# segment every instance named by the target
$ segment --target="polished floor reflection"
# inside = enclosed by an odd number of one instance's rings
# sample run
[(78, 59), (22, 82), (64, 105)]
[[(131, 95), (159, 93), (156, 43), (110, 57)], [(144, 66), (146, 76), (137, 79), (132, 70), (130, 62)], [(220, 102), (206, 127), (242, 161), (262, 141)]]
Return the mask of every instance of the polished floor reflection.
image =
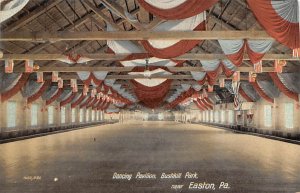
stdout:
[[(235, 192), (239, 193), (246, 192), (300, 192), (300, 146), (296, 145), (249, 135), (237, 134), (227, 131), (206, 126), (183, 124), (167, 122), (141, 122), (137, 123), (118, 124), (95, 127), (20, 141), (0, 145), (0, 192), (8, 193), (31, 192), (40, 193), (45, 192), (54, 193), (74, 192), (97, 193), (102, 192), (106, 193), (131, 192), (141, 193), (146, 192)], [(172, 179), (160, 179), (162, 173), (181, 173), (185, 176), (186, 172), (197, 173), (197, 179), (184, 179), (184, 177)], [(216, 185), (215, 190), (188, 189), (191, 182), (198, 183), (208, 183)], [(137, 172), (156, 174), (158, 179), (135, 179)], [(119, 174), (133, 174), (132, 179), (112, 179), (115, 172)], [(228, 183), (230, 188), (224, 189), (218, 189), (221, 182)], [(184, 185), (177, 190), (173, 185)]]

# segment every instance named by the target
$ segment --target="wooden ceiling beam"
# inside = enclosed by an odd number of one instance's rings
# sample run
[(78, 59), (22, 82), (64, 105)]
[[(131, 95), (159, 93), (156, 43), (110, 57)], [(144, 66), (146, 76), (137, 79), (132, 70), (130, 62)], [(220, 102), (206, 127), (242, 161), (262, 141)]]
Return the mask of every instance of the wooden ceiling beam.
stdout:
[(91, 31), (89, 32), (18, 32), (2, 33), (0, 41), (19, 41), (40, 42), (44, 42), (51, 41), (49, 42), (64, 41), (70, 41), (91, 40), (89, 41), (98, 40), (161, 40), (214, 40), (225, 39), (229, 40), (244, 39), (254, 39), (252, 40), (273, 39), (264, 31), (171, 31), (173, 32), (165, 31), (116, 31), (112, 32), (100, 31)]
[[(29, 59), (37, 61), (40, 60), (61, 60), (66, 58), (66, 56), (62, 54), (3, 54), (3, 56), (0, 60), (10, 59), (17, 60), (24, 60)], [(172, 59), (179, 60), (210, 60), (221, 59), (219, 60), (227, 59), (226, 55), (222, 54), (209, 54), (187, 53)], [(95, 60), (100, 61), (105, 60), (116, 61), (124, 59), (129, 54), (116, 54), (100, 53), (97, 53), (93, 54), (85, 54), (81, 56), (91, 59), (89, 60)], [(265, 55), (262, 60), (280, 60), (295, 61), (299, 61), (300, 59), (300, 58), (294, 57), (290, 54), (275, 54), (269, 53), (271, 54), (265, 54)], [(243, 56), (244, 60), (250, 60), (247, 54)]]
[[(105, 79), (122, 80), (142, 79), (152, 80), (155, 79), (168, 79), (176, 81), (180, 81), (181, 82), (177, 84), (186, 84), (186, 82), (189, 82), (195, 84), (196, 82), (192, 76), (193, 75), (166, 75), (154, 74), (151, 78), (143, 76), (144, 75), (107, 75)], [(64, 73), (60, 73), (59, 76), (60, 77), (64, 80), (76, 79), (80, 80), (79, 76), (75, 73), (70, 73), (66, 74)], [(248, 75), (241, 75), (241, 80), (243, 80), (248, 81)], [(264, 79), (268, 76), (263, 75), (265, 74), (260, 74), (258, 77), (259, 80)], [(224, 78), (229, 80), (233, 79), (231, 77), (227, 77), (224, 75), (220, 75), (219, 78)], [(43, 77), (46, 80), (51, 79), (51, 76), (47, 75)]]
[[(65, 67), (59, 67), (47, 66), (41, 67), (35, 72), (51, 72), (55, 71), (63, 73), (70, 72), (80, 72), (84, 71), (93, 72), (97, 71), (110, 72), (130, 72), (132, 71), (134, 67), (93, 67), (87, 66), (81, 65), (83, 66)], [(168, 67), (168, 69), (172, 72), (205, 72), (204, 68), (202, 67)], [(253, 71), (253, 67), (239, 67), (238, 66), (237, 71), (244, 72), (248, 72)], [(276, 68), (272, 67), (263, 67), (263, 71), (266, 72), (274, 72)], [(284, 67), (284, 72), (288, 72), (297, 70), (294, 68), (288, 67)], [(15, 72), (22, 72), (25, 70), (15, 70)], [(300, 67), (297, 71), (299, 72)]]

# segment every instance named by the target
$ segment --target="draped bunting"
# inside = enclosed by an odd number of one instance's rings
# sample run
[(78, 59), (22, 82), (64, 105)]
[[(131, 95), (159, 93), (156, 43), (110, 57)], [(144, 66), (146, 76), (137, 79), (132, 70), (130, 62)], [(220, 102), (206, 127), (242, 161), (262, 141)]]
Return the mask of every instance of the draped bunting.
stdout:
[(166, 105), (166, 109), (167, 108), (171, 109), (175, 107), (179, 104), (181, 103), (188, 98), (192, 96), (195, 92), (196, 91), (192, 88), (189, 88), (188, 90), (181, 93), (180, 95), (176, 96), (175, 95), (175, 99), (171, 101), (167, 101), (170, 103)]
[(61, 94), (56, 100), (58, 102), (60, 102), (66, 100), (72, 93), (72, 91), (70, 90), (64, 90)]
[(69, 102), (72, 103), (73, 103), (79, 99), (83, 94), (81, 93), (76, 93), (76, 96)]
[(199, 104), (198, 99), (194, 100), (194, 105), (195, 103), (199, 110), (200, 109), (202, 111), (203, 111), (207, 110), (203, 107), (201, 107), (203, 106)]
[(92, 84), (96, 86), (100, 86), (103, 81), (105, 78), (108, 72), (102, 71), (96, 71), (94, 72), (77, 72), (77, 73), (79, 77), (84, 83), (87, 86)]
[(258, 84), (261, 88), (268, 96), (272, 98), (276, 98), (279, 97), (280, 92), (273, 82), (272, 81), (260, 80), (257, 81)]
[(72, 92), (72, 94), (64, 100), (63, 99), (60, 103), (60, 107), (62, 107), (68, 104), (73, 100), (76, 95), (77, 94)]
[(22, 76), (22, 74), (20, 73), (11, 73), (7, 74), (9, 73), (0, 72), (0, 93), (2, 93), (7, 91), (13, 88), (18, 82)]
[(204, 103), (203, 100), (204, 99), (199, 99), (197, 100), (200, 105), (206, 110), (211, 110), (211, 108)]
[(100, 110), (102, 110), (102, 111), (107, 109), (111, 103), (109, 102), (108, 102), (104, 104), (105, 105), (101, 107)]
[[(296, 72), (292, 72), (294, 73), (281, 73), (277, 74), (278, 77), (281, 81), (287, 88), (293, 92), (300, 94), (300, 83), (299, 85), (300, 79), (300, 73)], [(294, 84), (297, 83), (299, 84)]]
[(95, 110), (96, 110), (98, 105), (102, 102), (102, 99), (101, 98), (98, 100), (97, 101), (93, 106), (92, 104), (92, 109)]
[(8, 3), (3, 6), (5, 7), (1, 7), (0, 14), (0, 23), (4, 22), (5, 21), (10, 18), (24, 8), (29, 1), (30, 0), (13, 0)]
[(202, 87), (202, 85), (194, 84), (196, 85), (192, 85), (193, 89), (197, 91), (200, 91)]
[(42, 95), (42, 99), (44, 100), (48, 100), (54, 96), (58, 91), (59, 90), (57, 86), (50, 86), (52, 87), (48, 87), (48, 88)]
[(247, 53), (253, 65), (254, 64), (260, 62), (265, 54), (267, 52), (270, 50), (273, 44), (273, 40), (246, 40), (246, 43)]
[(227, 77), (228, 77), (232, 76), (236, 69), (236, 66), (229, 60), (222, 60), (224, 61), (216, 60), (201, 60), (200, 63), (201, 63), (203, 68), (206, 72), (196, 72), (192, 71), (191, 74), (195, 80), (197, 80), (200, 85), (203, 85), (207, 79), (209, 85), (214, 85), (219, 76), (222, 70)]
[(250, 8), (253, 12), (259, 22), (265, 29), (269, 35), (273, 37), (279, 42), (293, 49), (295, 48), (299, 48), (299, 18), (298, 20), (299, 14), (298, 8), (299, 6), (297, 0), (257, 0), (255, 1), (251, 0), (247, 0), (248, 4)]
[(91, 98), (90, 95), (86, 95), (82, 94), (85, 96), (81, 102), (79, 103), (79, 107), (84, 104)]
[(216, 0), (171, 0), (173, 1), (167, 0), (138, 0), (139, 4), (149, 12), (153, 14), (154, 15), (166, 20), (176, 20), (191, 17), (198, 14), (203, 12), (207, 9), (208, 9), (218, 1)]
[(90, 108), (91, 107), (99, 101), (97, 98), (93, 98), (95, 99), (91, 102), (90, 101), (90, 105), (89, 103), (86, 108)]
[[(171, 60), (164, 59), (160, 59), (155, 57), (154, 58), (152, 54), (144, 53), (145, 52), (143, 48), (137, 44), (132, 41), (127, 41), (125, 40), (121, 41), (115, 40), (117, 41), (111, 40), (107, 40), (107, 44), (110, 49), (109, 51), (113, 53), (120, 54), (128, 54), (130, 55), (120, 61), (120, 64), (124, 66), (146, 66), (144, 65), (153, 66), (174, 66), (178, 64), (179, 63)], [(116, 31), (116, 29), (113, 29), (111, 25), (107, 25), (107, 31)], [(149, 60), (148, 61), (148, 64), (147, 64), (145, 59)]]
[(105, 99), (101, 99), (97, 106), (96, 105), (95, 109), (100, 110), (102, 106), (104, 106), (106, 104), (106, 100)]
[[(140, 74), (145, 76), (146, 77), (150, 77), (155, 74), (165, 75), (169, 75), (173, 73), (171, 73), (166, 71), (160, 68), (158, 68), (156, 69), (151, 71), (149, 70), (142, 72), (131, 72), (127, 74), (134, 75), (140, 75)], [(167, 80), (168, 79), (164, 79), (160, 78), (162, 79), (134, 79), (134, 80), (143, 85), (149, 87), (157, 86), (161, 84)]]
[(31, 96), (32, 95), (36, 94), (40, 89), (43, 85), (45, 83), (37, 83), (37, 82), (33, 80), (29, 80), (21, 90), (21, 93), (23, 97), (27, 98)]
[(267, 101), (271, 103), (274, 103), (274, 99), (268, 96), (264, 91), (259, 85), (256, 80), (255, 82), (251, 82), (251, 85), (252, 83), (254, 89), (256, 90), (259, 95)]
[(63, 88), (58, 88), (58, 90), (50, 99), (46, 100), (46, 104), (47, 106), (51, 104), (53, 102), (59, 97), (60, 97), (60, 96), (63, 92)]
[(226, 77), (231, 77), (234, 73), (236, 70), (236, 68), (234, 64), (229, 60), (223, 60), (222, 62), (223, 66), (222, 64), (222, 70), (224, 73)]
[(239, 87), (239, 94), (245, 99), (246, 99), (247, 102), (254, 102), (252, 98), (250, 98), (247, 94), (242, 88), (243, 87)]
[(34, 94), (27, 98), (27, 103), (29, 104), (33, 102), (39, 98), (41, 95), (42, 97), (42, 95), (50, 85), (51, 84), (51, 80), (46, 80), (43, 84), (43, 86)]
[[(145, 49), (147, 51), (153, 55), (154, 56), (159, 58), (163, 58), (167, 59), (177, 57), (189, 51), (202, 41), (203, 40), (183, 40), (179, 41), (175, 40), (163, 40), (165, 41), (159, 40), (151, 40), (147, 41), (141, 41), (141, 43)], [(191, 30), (198, 31), (204, 31), (205, 29), (205, 16), (206, 18), (205, 12), (202, 13), (197, 15), (193, 17), (181, 20), (171, 21), (167, 21), (159, 25), (152, 30), (154, 31), (187, 31)]]
[(84, 96), (82, 93), (79, 98), (77, 100), (73, 101), (72, 100), (71, 107), (72, 108), (74, 108), (84, 100), (87, 96)]
[(135, 94), (140, 101), (143, 105), (149, 108), (155, 108), (159, 106), (163, 101), (170, 88), (172, 81), (173, 80), (167, 80), (161, 84), (153, 87), (148, 87), (143, 85), (139, 83), (134, 80), (131, 81), (131, 82), (133, 86)]
[(244, 51), (245, 45), (245, 44), (243, 40), (218, 40), (221, 47), (224, 53), (230, 61), (236, 65), (236, 66), (240, 66), (242, 64)]
[[(180, 41), (174, 40), (175, 41), (169, 40), (162, 41), (160, 40), (150, 40), (148, 41), (141, 41), (141, 43), (148, 53), (150, 53), (150, 58), (148, 54), (149, 63), (153, 63), (151, 60), (152, 56), (159, 58), (167, 59), (176, 57), (185, 53), (189, 51), (202, 41), (200, 40), (184, 40)], [(153, 29), (153, 31), (189, 31), (193, 30), (198, 31), (205, 30), (205, 16), (206, 18), (205, 12), (192, 17), (183, 20), (169, 21), (165, 21), (164, 23), (160, 24)], [(107, 41), (108, 47), (115, 53), (121, 54), (122, 53), (132, 54), (133, 53), (142, 53), (145, 51), (131, 41)], [(123, 61), (121, 65), (128, 66), (135, 66), (138, 64), (133, 64), (132, 61)], [(116, 31), (109, 24), (107, 27), (107, 31)], [(135, 62), (145, 64), (145, 61), (138, 60)]]
[(212, 104), (211, 104), (205, 100), (205, 97), (204, 99), (200, 99), (198, 100), (200, 104), (206, 108), (208, 110), (212, 110), (213, 108)]
[(282, 83), (277, 74), (278, 73), (270, 72), (269, 74), (273, 81), (280, 91), (284, 93), (284, 94), (290, 98), (296, 100), (294, 101), (299, 101), (299, 98), (298, 93), (296, 93), (290, 90)]
[(244, 53), (246, 51), (252, 63), (255, 64), (261, 61), (265, 53), (269, 51), (272, 46), (273, 42), (273, 40), (218, 40), (219, 43), (224, 53), (231, 62), (237, 66), (241, 65), (243, 61)]
[[(250, 101), (250, 100), (255, 102), (259, 100), (260, 98), (260, 97), (257, 93), (253, 87), (249, 82), (243, 81), (242, 81), (240, 85), (240, 88), (242, 91), (243, 92), (250, 98), (249, 103)], [(240, 91), (239, 93), (248, 101), (246, 98), (246, 96), (244, 96)]]
[(94, 105), (94, 101), (95, 103), (98, 99), (95, 97), (93, 98), (92, 96), (92, 99), (86, 104), (86, 108), (89, 108), (93, 103)]
[(1, 102), (3, 102), (14, 96), (16, 94), (17, 94), (26, 83), (29, 77), (29, 74), (27, 73), (22, 73), (21, 77), (15, 85), (10, 89), (6, 91), (1, 93)]
[(89, 102), (94, 99), (94, 97), (93, 99), (90, 95), (88, 98), (81, 103), (79, 107), (82, 108), (83, 108), (87, 105), (88, 105)]

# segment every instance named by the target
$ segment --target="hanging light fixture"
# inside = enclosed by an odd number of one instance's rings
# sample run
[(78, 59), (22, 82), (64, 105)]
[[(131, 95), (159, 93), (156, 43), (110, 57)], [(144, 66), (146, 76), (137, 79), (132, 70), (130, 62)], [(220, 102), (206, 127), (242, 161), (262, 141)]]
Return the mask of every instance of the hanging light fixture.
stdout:
[(149, 64), (149, 60), (150, 59), (146, 58), (146, 64), (144, 72), (143, 76), (144, 74), (144, 77), (150, 78), (151, 76), (151, 72), (150, 72), (148, 64)]

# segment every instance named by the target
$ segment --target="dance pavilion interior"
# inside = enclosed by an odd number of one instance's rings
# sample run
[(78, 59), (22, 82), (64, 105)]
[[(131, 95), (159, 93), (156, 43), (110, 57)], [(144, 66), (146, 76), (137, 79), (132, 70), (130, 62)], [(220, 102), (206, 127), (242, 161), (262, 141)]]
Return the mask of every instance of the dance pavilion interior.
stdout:
[[(300, 55), (299, 0), (0, 0), (0, 193), (3, 186), (5, 192), (22, 192), (23, 188), (28, 188), (28, 192), (124, 192), (172, 192), (180, 190), (189, 193), (191, 185), (184, 176), (174, 183), (160, 179), (162, 172), (198, 172), (202, 181), (215, 183), (218, 192), (220, 182), (228, 182), (227, 192), (300, 192), (300, 126)], [(136, 172), (154, 172), (157, 176), (156, 181), (137, 181)], [(133, 173), (134, 181), (125, 182), (112, 175), (119, 172)], [(66, 184), (72, 183), (74, 187), (67, 189)], [(207, 191), (214, 191), (203, 184)], [(251, 178), (253, 184), (246, 183)]]

